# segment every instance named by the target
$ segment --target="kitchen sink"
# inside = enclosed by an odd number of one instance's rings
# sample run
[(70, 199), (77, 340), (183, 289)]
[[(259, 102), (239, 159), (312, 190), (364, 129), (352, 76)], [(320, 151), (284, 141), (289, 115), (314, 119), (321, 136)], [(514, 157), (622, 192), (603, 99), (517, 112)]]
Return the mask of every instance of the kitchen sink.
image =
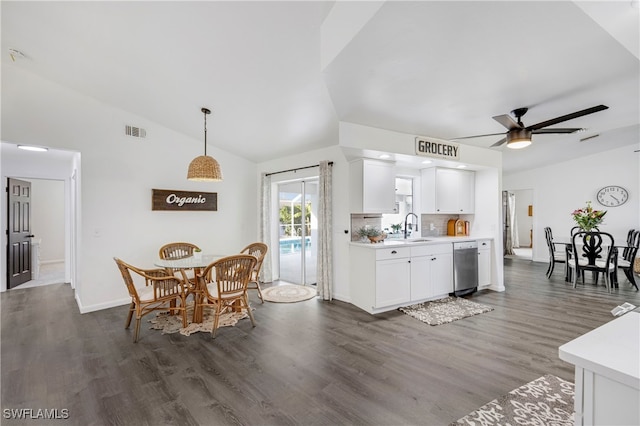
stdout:
[(433, 241), (434, 240), (430, 239), (421, 238), (419, 239), (388, 239), (384, 241), (385, 246), (386, 245), (401, 245), (417, 243)]

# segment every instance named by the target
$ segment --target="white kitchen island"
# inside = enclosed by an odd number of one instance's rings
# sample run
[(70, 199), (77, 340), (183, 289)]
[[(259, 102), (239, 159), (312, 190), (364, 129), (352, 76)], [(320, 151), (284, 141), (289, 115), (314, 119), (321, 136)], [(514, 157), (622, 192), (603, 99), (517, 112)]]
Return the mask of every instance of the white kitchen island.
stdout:
[[(466, 237), (427, 237), (413, 240), (391, 239), (378, 244), (352, 242), (350, 246), (350, 283), (351, 303), (372, 314), (376, 314), (397, 309), (399, 307), (420, 303), (445, 297), (454, 291), (453, 278), (453, 242), (472, 241), (482, 240), (487, 247), (491, 247), (492, 240), (488, 238)], [(491, 253), (487, 252), (482, 256), (483, 262), (481, 269), (483, 286), (478, 286), (478, 289), (487, 288), (491, 285), (492, 260)]]
[(559, 347), (559, 358), (575, 365), (575, 425), (640, 425), (640, 312), (629, 312), (621, 317), (607, 323)]

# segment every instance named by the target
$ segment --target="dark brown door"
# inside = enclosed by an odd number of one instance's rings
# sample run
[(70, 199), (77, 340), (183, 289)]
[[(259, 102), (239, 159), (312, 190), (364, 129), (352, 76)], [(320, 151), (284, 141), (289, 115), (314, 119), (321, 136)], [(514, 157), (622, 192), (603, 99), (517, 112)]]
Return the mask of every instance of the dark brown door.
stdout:
[(34, 236), (31, 234), (30, 195), (31, 186), (29, 182), (8, 178), (8, 247), (7, 260), (8, 288), (13, 288), (32, 279), (31, 254), (31, 238)]

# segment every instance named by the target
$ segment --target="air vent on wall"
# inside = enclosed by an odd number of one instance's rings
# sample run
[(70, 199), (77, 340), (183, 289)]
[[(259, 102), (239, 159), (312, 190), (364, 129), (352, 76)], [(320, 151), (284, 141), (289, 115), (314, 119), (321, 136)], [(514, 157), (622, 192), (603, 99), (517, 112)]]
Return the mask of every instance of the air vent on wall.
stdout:
[(126, 125), (125, 128), (125, 135), (140, 138), (145, 138), (146, 136), (146, 130), (141, 128), (128, 125)]

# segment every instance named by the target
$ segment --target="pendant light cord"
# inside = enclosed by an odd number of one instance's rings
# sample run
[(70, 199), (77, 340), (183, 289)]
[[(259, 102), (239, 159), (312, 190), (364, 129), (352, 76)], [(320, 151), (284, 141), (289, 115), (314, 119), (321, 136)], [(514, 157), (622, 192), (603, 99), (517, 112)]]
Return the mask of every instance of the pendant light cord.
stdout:
[(208, 155), (207, 154), (207, 121), (206, 119), (207, 115), (211, 113), (211, 111), (210, 110), (206, 108), (202, 108), (201, 110), (204, 114), (204, 156)]

